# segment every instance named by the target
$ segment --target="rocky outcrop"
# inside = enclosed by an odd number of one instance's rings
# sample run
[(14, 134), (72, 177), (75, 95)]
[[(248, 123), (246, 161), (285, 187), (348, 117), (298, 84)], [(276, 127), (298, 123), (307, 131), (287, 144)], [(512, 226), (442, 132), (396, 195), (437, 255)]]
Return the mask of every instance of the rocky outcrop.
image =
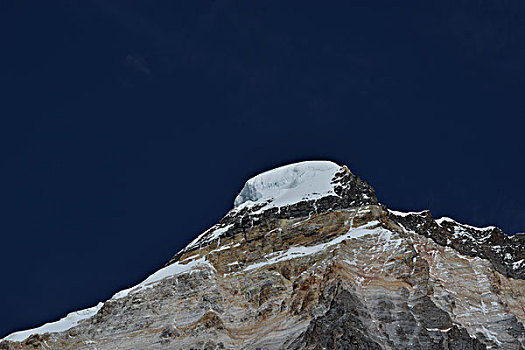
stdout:
[[(260, 184), (247, 191), (236, 207), (219, 222), (171, 259), (166, 267), (137, 287), (118, 293), (99, 308), (93, 316), (78, 321), (78, 325), (59, 333), (36, 334), (20, 342), (0, 341), (0, 349), (334, 349), (523, 349), (525, 344), (525, 281), (520, 262), (523, 255), (522, 236), (508, 237), (496, 228), (479, 229), (457, 223), (449, 219), (434, 220), (429, 212), (401, 213), (389, 210), (379, 203), (372, 188), (344, 167), (336, 169), (322, 196), (300, 196), (282, 206), (271, 206), (283, 198), (267, 196)], [(283, 182), (288, 188), (297, 181), (272, 182), (272, 196)]]
[(520, 234), (513, 236), (506, 235), (503, 231), (496, 227), (478, 228), (461, 224), (449, 218), (443, 218), (435, 221), (429, 211), (425, 211), (418, 213), (397, 213), (393, 211), (389, 211), (390, 217), (404, 227), (431, 238), (437, 243), (444, 246), (448, 246), (467, 256), (478, 257), (489, 260), (492, 264), (495, 270), (506, 276), (523, 279), (525, 276), (525, 234)]

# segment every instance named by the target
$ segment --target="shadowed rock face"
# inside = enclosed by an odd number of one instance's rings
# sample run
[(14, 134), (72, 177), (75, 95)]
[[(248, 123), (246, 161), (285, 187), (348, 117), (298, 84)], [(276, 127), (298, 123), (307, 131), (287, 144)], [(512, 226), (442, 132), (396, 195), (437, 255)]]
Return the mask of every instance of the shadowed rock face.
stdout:
[[(375, 320), (374, 313), (379, 312), (381, 316), (378, 319), (388, 323), (396, 320), (404, 325), (394, 330), (399, 341), (390, 340), (389, 344), (390, 348), (427, 349), (456, 349), (471, 350), (486, 349), (485, 345), (478, 340), (469, 336), (467, 331), (454, 325), (446, 312), (438, 308), (428, 296), (421, 296), (421, 300), (414, 307), (408, 307), (408, 304), (397, 314), (391, 312), (395, 307), (392, 302), (386, 299), (377, 304), (371, 314), (358, 296), (339, 286), (333, 296), (326, 306), (328, 310), (324, 315), (313, 320), (303, 334), (293, 342), (289, 349), (383, 349), (381, 338), (381, 332), (370, 331), (365, 322), (370, 323)], [(448, 330), (441, 333), (429, 332), (428, 329)], [(410, 341), (409, 336), (417, 333), (417, 338)]]
[[(330, 180), (334, 190), (321, 198), (300, 198), (285, 206), (273, 207), (264, 201), (238, 207), (229, 212), (221, 221), (172, 258), (167, 265), (176, 267), (175, 272), (146, 286), (140, 287), (106, 301), (95, 315), (80, 321), (78, 325), (60, 333), (36, 334), (20, 342), (0, 341), (0, 349), (334, 349), (523, 349), (525, 342), (525, 276), (521, 261), (524, 257), (522, 236), (509, 237), (496, 228), (477, 229), (446, 219), (434, 220), (429, 213), (398, 213), (380, 205), (372, 188), (342, 166)], [(249, 192), (242, 197), (257, 199), (262, 196)]]
[(366, 327), (363, 321), (371, 321), (371, 316), (359, 298), (353, 294), (338, 285), (327, 289), (328, 294), (332, 293), (335, 295), (323, 295), (322, 301), (327, 310), (325, 314), (313, 320), (309, 325), (306, 331), (297, 339), (292, 343), (289, 349), (303, 349), (307, 348), (318, 349), (382, 349), (379, 343), (373, 340)]

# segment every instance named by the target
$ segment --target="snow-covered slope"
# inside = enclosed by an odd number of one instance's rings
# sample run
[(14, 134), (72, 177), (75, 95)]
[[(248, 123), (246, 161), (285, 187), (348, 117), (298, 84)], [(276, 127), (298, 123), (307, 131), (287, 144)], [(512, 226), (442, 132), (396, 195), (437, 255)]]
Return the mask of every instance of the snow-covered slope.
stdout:
[(271, 202), (268, 206), (281, 206), (290, 205), (305, 199), (313, 199), (320, 198), (327, 195), (335, 195), (332, 179), (341, 166), (329, 161), (306, 161), (280, 167), (260, 174), (248, 180), (234, 202), (235, 207)]
[(36, 334), (40, 334), (60, 332), (66, 331), (78, 325), (79, 321), (93, 317), (101, 308), (103, 305), (102, 301), (95, 306), (82, 310), (69, 313), (67, 316), (57, 321), (48, 323), (36, 328), (17, 332), (11, 334), (4, 338), (4, 339), (9, 341), (18, 342), (22, 341), (26, 339), (30, 336)]

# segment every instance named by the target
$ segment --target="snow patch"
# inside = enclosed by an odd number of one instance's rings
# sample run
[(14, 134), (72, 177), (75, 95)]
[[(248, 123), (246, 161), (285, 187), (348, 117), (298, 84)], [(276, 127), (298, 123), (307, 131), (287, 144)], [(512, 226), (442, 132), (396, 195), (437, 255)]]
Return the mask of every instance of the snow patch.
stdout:
[(522, 259), (513, 263), (513, 269), (517, 269), (521, 267), (523, 264), (525, 260), (525, 259)]
[(388, 211), (392, 214), (398, 216), (405, 217), (411, 215), (420, 215), (422, 214), (426, 212), (424, 210), (419, 212), (404, 212), (392, 210), (389, 209)]
[(451, 330), (452, 328), (450, 327), (446, 329), (434, 328), (427, 328), (427, 331), (438, 332), (438, 331), (444, 333), (445, 333)]
[(39, 327), (32, 329), (16, 332), (9, 335), (1, 340), (6, 340), (16, 342), (20, 342), (26, 339), (30, 336), (34, 334), (40, 334), (62, 332), (66, 331), (78, 325), (78, 322), (82, 320), (87, 319), (93, 316), (100, 310), (104, 303), (100, 302), (96, 306), (82, 310), (69, 313), (67, 316), (57, 321), (45, 324)]
[(222, 227), (219, 227), (216, 225), (209, 229), (204, 232), (198, 236), (183, 249), (183, 251), (191, 250), (192, 249), (199, 245), (205, 245), (205, 243), (211, 242), (219, 238), (223, 234), (229, 230), (235, 225), (230, 224)]
[(135, 286), (121, 291), (115, 294), (111, 299), (119, 299), (127, 296), (127, 295), (136, 293), (152, 287), (156, 283), (166, 278), (183, 273), (187, 272), (201, 265), (208, 265), (214, 270), (213, 266), (207, 261), (206, 262), (206, 257), (202, 257), (185, 264), (183, 264), (180, 262), (176, 262), (165, 267), (157, 271), (151, 275), (142, 282)]
[(334, 187), (331, 182), (334, 176), (342, 167), (330, 161), (306, 161), (280, 167), (260, 174), (248, 180), (234, 202), (234, 207), (239, 209), (248, 206), (270, 202), (264, 208), (275, 207), (279, 207), (293, 204), (306, 199), (317, 199), (329, 195), (336, 195), (334, 191)]
[(477, 227), (465, 224), (460, 223), (453, 219), (449, 217), (441, 217), (443, 218), (436, 219), (435, 222), (441, 225), (441, 224), (446, 221), (449, 222), (456, 224), (460, 226), (476, 230), (486, 231), (495, 229), (497, 227), (493, 226), (481, 227)]
[[(269, 256), (270, 258), (265, 261), (253, 264), (246, 267), (243, 271), (250, 271), (265, 266), (288, 260), (315, 254), (325, 250), (329, 247), (336, 245), (347, 239), (354, 239), (371, 234), (384, 234), (386, 230), (376, 227), (381, 224), (377, 221), (372, 221), (358, 228), (351, 228), (347, 233), (336, 238), (328, 242), (312, 246), (294, 246), (285, 251), (278, 252)], [(386, 237), (390, 238), (389, 231)]]

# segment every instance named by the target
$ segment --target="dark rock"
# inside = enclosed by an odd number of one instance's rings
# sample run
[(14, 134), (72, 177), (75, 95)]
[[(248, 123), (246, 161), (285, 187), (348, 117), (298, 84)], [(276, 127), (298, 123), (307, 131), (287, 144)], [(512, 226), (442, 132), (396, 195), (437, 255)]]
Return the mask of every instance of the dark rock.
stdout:
[(159, 336), (165, 340), (175, 339), (181, 335), (180, 331), (173, 326), (171, 325), (169, 325), (165, 327), (160, 334), (161, 335)]
[(447, 349), (452, 350), (486, 350), (486, 346), (479, 341), (475, 338), (472, 338), (464, 328), (458, 328), (457, 326), (453, 326), (451, 330), (447, 332), (447, 339), (446, 341)]
[(334, 297), (329, 304), (329, 308), (326, 314), (313, 320), (306, 331), (292, 344), (287, 348), (291, 350), (308, 349), (322, 350), (345, 349), (378, 350), (382, 349), (381, 345), (374, 340), (369, 334), (362, 321), (364, 319), (369, 319), (370, 317), (360, 300), (347, 290), (338, 287)]
[(396, 215), (391, 212), (388, 215), (391, 220), (400, 224), (405, 228), (416, 232), (432, 239), (437, 243), (443, 246), (449, 246), (465, 256), (476, 257), (489, 260), (497, 271), (505, 276), (517, 279), (525, 279), (525, 263), (519, 264), (521, 260), (525, 259), (525, 234), (521, 234), (513, 236), (506, 235), (503, 231), (496, 227), (480, 229), (465, 225), (460, 224), (454, 221), (443, 220), (439, 225), (433, 218), (429, 211), (425, 211), (418, 213), (412, 213), (405, 215)]

